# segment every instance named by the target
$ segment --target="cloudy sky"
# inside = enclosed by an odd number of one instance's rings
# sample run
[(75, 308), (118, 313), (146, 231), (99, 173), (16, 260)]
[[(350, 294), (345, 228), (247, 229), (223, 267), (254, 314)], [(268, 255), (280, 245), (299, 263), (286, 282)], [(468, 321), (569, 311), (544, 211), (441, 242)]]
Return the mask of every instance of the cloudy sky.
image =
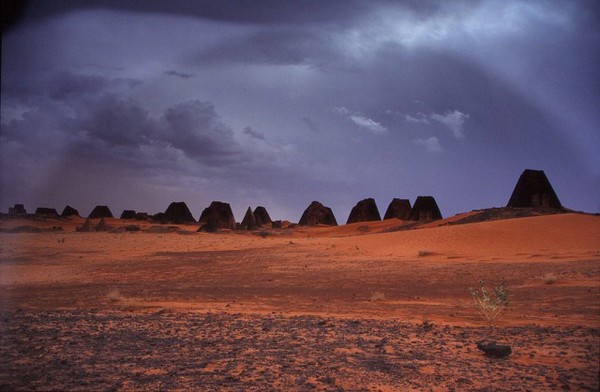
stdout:
[(444, 216), (474, 209), (505, 205), (523, 168), (544, 169), (564, 206), (595, 213), (600, 207), (600, 16), (594, 1), (350, 1), (222, 1), (62, 0), (30, 1), (19, 20), (2, 33), (0, 166), (0, 209), (4, 212), (15, 203), (24, 203), (31, 212), (39, 205), (61, 209), (68, 203), (87, 215), (96, 204), (108, 204), (116, 215), (126, 208), (153, 213), (165, 210), (170, 201), (186, 201), (195, 217), (213, 200), (230, 202), (239, 221), (248, 206), (265, 205), (273, 218), (297, 221), (312, 199), (331, 207), (340, 222), (345, 222), (352, 206), (360, 199), (374, 196), (382, 214), (393, 197), (414, 199), (419, 195), (434, 195)]

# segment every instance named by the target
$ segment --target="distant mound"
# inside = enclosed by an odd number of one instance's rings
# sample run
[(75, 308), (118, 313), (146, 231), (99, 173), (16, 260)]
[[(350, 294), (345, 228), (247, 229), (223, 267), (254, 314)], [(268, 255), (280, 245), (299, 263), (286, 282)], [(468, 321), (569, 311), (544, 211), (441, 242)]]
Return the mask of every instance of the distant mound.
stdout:
[(430, 221), (443, 219), (438, 206), (433, 196), (418, 196), (412, 208), (411, 212), (409, 216), (409, 220), (418, 221)]
[(79, 214), (78, 210), (74, 208), (69, 205), (67, 205), (63, 210), (61, 214), (61, 217), (66, 218), (66, 217), (75, 216), (79, 216)]
[(319, 201), (313, 201), (307, 208), (304, 212), (298, 224), (302, 226), (312, 226), (321, 224), (333, 226), (338, 226), (337, 222), (331, 208), (323, 206)]
[(526, 169), (521, 175), (506, 207), (519, 208), (551, 208), (558, 209), (563, 207), (545, 174), (543, 170), (536, 170)]
[(253, 213), (256, 220), (256, 224), (260, 227), (266, 225), (272, 225), (272, 221), (265, 207), (261, 206), (257, 206), (254, 211)]
[(166, 222), (165, 223), (179, 224), (192, 223), (196, 223), (196, 222), (185, 202), (172, 202), (168, 207), (164, 213), (163, 218)]
[(38, 207), (35, 212), (35, 216), (39, 218), (59, 218), (59, 214), (57, 212), (55, 208)]
[(121, 215), (120, 218), (120, 219), (124, 220), (131, 219), (136, 219), (136, 211), (134, 210), (124, 210)]
[(244, 230), (255, 230), (257, 227), (257, 221), (253, 212), (252, 211), (251, 207), (248, 207), (248, 208), (244, 217), (241, 223), (241, 229)]
[(88, 217), (88, 218), (92, 219), (107, 218), (113, 218), (113, 215), (109, 208), (106, 206), (99, 205), (94, 208)]
[(411, 205), (409, 199), (402, 199), (394, 198), (390, 203), (386, 211), (384, 216), (384, 220), (395, 218), (403, 220), (408, 220), (411, 212)]
[(358, 202), (352, 209), (348, 218), (347, 224), (361, 222), (380, 221), (381, 217), (376, 204), (375, 200), (372, 198), (368, 198)]
[(198, 231), (214, 232), (220, 229), (235, 229), (236, 225), (235, 219), (231, 208), (229, 204), (218, 201), (213, 201), (210, 206), (204, 209), (199, 219), (200, 227)]

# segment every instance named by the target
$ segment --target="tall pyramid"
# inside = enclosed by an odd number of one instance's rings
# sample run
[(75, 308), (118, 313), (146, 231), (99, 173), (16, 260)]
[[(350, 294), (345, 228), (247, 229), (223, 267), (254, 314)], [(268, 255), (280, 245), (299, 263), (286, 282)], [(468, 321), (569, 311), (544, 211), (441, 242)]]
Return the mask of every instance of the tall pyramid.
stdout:
[(257, 227), (257, 221), (253, 212), (252, 211), (251, 207), (248, 207), (248, 208), (244, 217), (241, 223), (241, 229), (244, 230), (255, 230)]
[(396, 218), (404, 220), (408, 219), (410, 215), (411, 209), (411, 205), (409, 199), (402, 199), (394, 198), (390, 203), (386, 211), (384, 216), (384, 220), (389, 219)]
[(360, 222), (379, 221), (381, 220), (381, 217), (375, 201), (373, 198), (368, 198), (358, 202), (352, 209), (348, 218), (347, 224)]
[(331, 208), (323, 206), (319, 201), (313, 201), (306, 209), (302, 215), (298, 224), (301, 226), (313, 226), (321, 224), (333, 226), (338, 226), (337, 222)]
[(421, 221), (424, 220), (437, 220), (442, 219), (442, 216), (438, 206), (433, 196), (418, 196), (412, 208), (409, 218), (409, 220)]
[(536, 170), (526, 169), (521, 175), (508, 202), (507, 207), (524, 208), (562, 208), (562, 205), (545, 174), (543, 170)]

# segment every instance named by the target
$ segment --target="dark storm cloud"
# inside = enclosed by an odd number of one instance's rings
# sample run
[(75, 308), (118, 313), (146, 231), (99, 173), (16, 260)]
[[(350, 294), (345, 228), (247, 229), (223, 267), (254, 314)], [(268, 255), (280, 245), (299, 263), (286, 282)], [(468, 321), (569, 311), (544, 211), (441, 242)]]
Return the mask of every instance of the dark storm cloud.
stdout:
[(184, 79), (188, 79), (194, 76), (193, 74), (180, 72), (173, 70), (167, 70), (169, 71), (165, 71), (164, 73), (170, 76), (178, 77)]
[[(33, 0), (28, 3), (25, 9), (31, 18), (43, 18), (71, 11), (98, 9), (102, 9), (175, 15), (200, 18), (224, 22), (258, 24), (304, 24), (334, 22), (353, 20), (361, 17), (373, 5), (374, 1), (352, 0), (331, 0), (327, 1), (313, 0), (304, 0), (291, 2), (276, 0), (244, 1), (205, 0), (199, 1), (178, 0), (160, 1), (132, 0), (63, 0), (50, 3), (43, 0)], [(422, 7), (422, 1), (410, 1), (417, 6)], [(425, 2), (428, 9), (436, 2)]]
[(132, 85), (122, 80), (76, 74), (65, 72), (60, 72), (48, 79), (47, 86), (40, 86), (40, 95), (36, 100), (42, 104), (35, 109), (27, 111), (18, 119), (13, 119), (3, 126), (3, 137), (8, 141), (30, 141), (38, 139), (40, 134), (51, 132), (59, 133), (66, 138), (63, 143), (79, 143), (88, 143), (87, 150), (97, 143), (102, 143), (106, 148), (102, 149), (108, 159), (114, 147), (114, 155), (122, 152), (116, 147), (128, 147), (136, 151), (145, 146), (169, 148), (181, 151), (188, 157), (199, 163), (211, 166), (227, 164), (245, 159), (239, 147), (233, 139), (233, 131), (222, 122), (211, 103), (196, 100), (180, 103), (169, 107), (160, 116), (153, 116), (136, 101), (113, 91), (115, 86), (127, 89)]
[(264, 134), (259, 131), (256, 130), (249, 126), (246, 126), (243, 131), (243, 133), (253, 138), (264, 141), (266, 138)]
[[(597, 208), (600, 161), (594, 147), (600, 144), (597, 131), (600, 75), (597, 12), (587, 2), (519, 1), (305, 1), (201, 2), (179, 1), (82, 1), (32, 2), (24, 24), (14, 27), (2, 40), (2, 157), (20, 157), (43, 165), (54, 156), (62, 156), (74, 178), (79, 178), (72, 168), (83, 162), (98, 175), (120, 177), (123, 183), (137, 177), (136, 187), (159, 183), (161, 192), (227, 199), (247, 207), (248, 202), (274, 203), (293, 220), (312, 198), (320, 199), (342, 215), (360, 198), (376, 197), (379, 204), (392, 197), (411, 197), (425, 193), (434, 194), (445, 213), (503, 204), (523, 167), (545, 169), (560, 194), (561, 189), (588, 210)], [(35, 176), (35, 165), (15, 162), (2, 169)], [(31, 189), (33, 181), (12, 178), (23, 189)], [(192, 177), (196, 193), (188, 189)], [(131, 197), (123, 190), (121, 200)]]

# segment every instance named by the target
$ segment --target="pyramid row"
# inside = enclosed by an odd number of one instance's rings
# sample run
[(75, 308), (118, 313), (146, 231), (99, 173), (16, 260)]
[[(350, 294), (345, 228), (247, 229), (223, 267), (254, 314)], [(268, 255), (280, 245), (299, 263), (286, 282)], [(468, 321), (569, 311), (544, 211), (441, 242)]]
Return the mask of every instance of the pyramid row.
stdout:
[[(259, 205), (254, 211), (249, 207), (241, 223), (237, 225), (230, 204), (217, 201), (213, 201), (209, 206), (203, 210), (199, 220), (200, 230), (213, 231), (220, 229), (232, 229), (253, 230), (265, 226), (280, 227), (281, 221), (273, 222), (265, 208)], [(563, 208), (551, 185), (543, 171), (527, 169), (522, 173), (506, 207), (521, 208)], [(412, 207), (408, 199), (393, 199), (388, 206), (383, 219), (397, 218), (402, 220), (427, 221), (443, 219), (435, 199), (431, 196), (419, 196)], [(154, 215), (128, 210), (123, 211), (121, 219), (151, 220), (160, 223), (184, 224), (196, 222), (185, 202), (172, 202), (165, 211)], [(302, 226), (321, 225), (338, 225), (332, 209), (314, 200), (305, 210), (298, 223)], [(352, 209), (346, 224), (382, 220), (374, 198), (368, 198), (358, 202)], [(46, 218), (66, 217), (79, 215), (77, 210), (67, 205), (60, 216), (54, 208), (39, 207), (34, 216)], [(113, 214), (107, 206), (100, 205), (95, 207), (88, 217), (92, 219), (105, 218), (113, 218)], [(16, 204), (9, 209), (9, 216), (27, 215), (23, 204)]]

